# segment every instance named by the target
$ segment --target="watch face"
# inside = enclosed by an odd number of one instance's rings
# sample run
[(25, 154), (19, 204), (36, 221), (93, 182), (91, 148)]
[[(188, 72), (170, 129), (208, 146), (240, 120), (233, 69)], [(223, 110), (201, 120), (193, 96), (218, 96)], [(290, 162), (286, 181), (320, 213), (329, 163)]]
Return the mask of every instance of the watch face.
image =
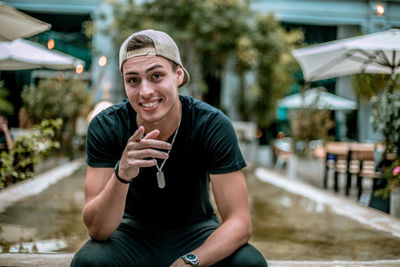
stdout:
[(190, 254), (186, 255), (186, 257), (187, 259), (192, 261), (196, 260), (197, 257), (196, 256), (192, 254)]
[(198, 257), (194, 254), (189, 253), (189, 254), (184, 255), (182, 258), (184, 259), (185, 263), (188, 263), (195, 266), (198, 266), (199, 261)]

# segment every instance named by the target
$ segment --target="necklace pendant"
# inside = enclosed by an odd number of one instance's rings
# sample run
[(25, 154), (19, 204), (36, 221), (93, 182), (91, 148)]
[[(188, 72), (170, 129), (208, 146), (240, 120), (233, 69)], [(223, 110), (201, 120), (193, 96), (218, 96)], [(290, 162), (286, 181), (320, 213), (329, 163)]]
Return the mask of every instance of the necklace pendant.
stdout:
[(165, 179), (163, 171), (158, 171), (157, 173), (157, 177), (158, 187), (161, 189), (165, 187), (166, 183), (165, 184)]

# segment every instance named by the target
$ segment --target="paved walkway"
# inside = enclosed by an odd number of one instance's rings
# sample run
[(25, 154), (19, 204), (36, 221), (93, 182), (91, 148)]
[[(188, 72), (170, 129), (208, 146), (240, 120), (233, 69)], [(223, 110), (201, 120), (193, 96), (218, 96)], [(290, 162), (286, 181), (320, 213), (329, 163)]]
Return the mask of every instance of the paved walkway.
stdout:
[[(273, 171), (263, 168), (258, 168), (254, 174), (261, 180), (296, 194), (326, 205), (330, 207), (333, 212), (350, 218), (375, 229), (391, 233), (393, 236), (400, 237), (400, 219), (396, 218), (385, 213), (369, 207), (362, 206), (354, 200), (328, 191), (323, 189), (320, 189), (295, 179), (290, 179), (283, 175)], [(399, 254), (399, 260), (400, 258), (400, 252)]]
[[(257, 168), (256, 173), (259, 179), (283, 188), (294, 193), (299, 194), (316, 199), (330, 205), (337, 205), (341, 207), (337, 212), (343, 215), (351, 217), (363, 223), (371, 225), (377, 229), (391, 232), (394, 236), (400, 236), (400, 220), (387, 215), (382, 216), (381, 212), (377, 217), (376, 211), (372, 209), (360, 206), (353, 201), (338, 196), (296, 180), (290, 179), (283, 175), (264, 168)], [(70, 162), (39, 175), (34, 179), (0, 192), (0, 211), (14, 202), (24, 198), (27, 194), (31, 195), (40, 192), (46, 188), (51, 184), (69, 175), (83, 164), (83, 160), (79, 160)], [(9, 254), (0, 254), (0, 266), (69, 266), (72, 258), (74, 254)], [(269, 267), (297, 267), (301, 266), (322, 267), (355, 267), (384, 266), (389, 267), (400, 266), (400, 259), (398, 260), (366, 261), (290, 261), (268, 260)], [(342, 211), (346, 211), (344, 215)], [(379, 221), (375, 218), (379, 217)]]

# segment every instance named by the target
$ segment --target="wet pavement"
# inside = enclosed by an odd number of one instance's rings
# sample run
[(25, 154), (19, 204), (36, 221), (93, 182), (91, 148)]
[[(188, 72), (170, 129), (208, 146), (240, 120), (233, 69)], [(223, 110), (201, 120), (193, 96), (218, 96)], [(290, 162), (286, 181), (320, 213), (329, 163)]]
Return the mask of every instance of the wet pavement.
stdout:
[[(286, 188), (262, 181), (256, 176), (257, 169), (250, 167), (246, 171), (253, 222), (253, 236), (251, 241), (263, 254), (273, 266), (400, 266), (400, 238), (389, 231), (382, 231), (337, 212), (324, 202), (298, 194), (291, 193)], [(85, 168), (83, 164), (77, 171), (51, 185), (40, 194), (32, 196), (8, 206), (0, 215), (0, 266), (68, 266), (73, 254), (88, 238), (81, 216), (84, 199), (84, 182)], [(286, 179), (270, 172), (269, 175), (275, 182)], [(361, 211), (376, 216), (372, 211), (360, 206)], [(400, 226), (400, 220), (393, 219), (394, 224)], [(322, 189), (319, 194), (326, 194)], [(353, 206), (343, 206), (344, 209)]]
[[(260, 249), (266, 259), (281, 260), (324, 261), (361, 261), (394, 260), (400, 259), (400, 237), (388, 232), (380, 231), (346, 216), (340, 215), (322, 201), (316, 201), (300, 195), (291, 193), (287, 190), (261, 181), (255, 177), (252, 171), (246, 175), (249, 188), (253, 220), (253, 236), (252, 240), (256, 247)], [(349, 200), (341, 203), (343, 209), (356, 207), (367, 213), (369, 208), (361, 207)], [(339, 196), (329, 195), (332, 198), (341, 200)], [(285, 179), (275, 175), (273, 179)], [(397, 223), (400, 227), (400, 220), (392, 219)], [(388, 215), (377, 213), (383, 217), (389, 217)], [(270, 177), (275, 174), (271, 172), (267, 173)], [(295, 182), (288, 179), (289, 185)], [(318, 189), (314, 192), (325, 192)], [(300, 185), (295, 188), (300, 188)]]
[(1, 253), (41, 253), (72, 252), (76, 251), (87, 237), (87, 232), (82, 222), (81, 215), (82, 209), (84, 202), (84, 182), (85, 168), (81, 167), (71, 175), (60, 180), (56, 183), (50, 185), (42, 192), (19, 201), (8, 207), (0, 214), (0, 249)]

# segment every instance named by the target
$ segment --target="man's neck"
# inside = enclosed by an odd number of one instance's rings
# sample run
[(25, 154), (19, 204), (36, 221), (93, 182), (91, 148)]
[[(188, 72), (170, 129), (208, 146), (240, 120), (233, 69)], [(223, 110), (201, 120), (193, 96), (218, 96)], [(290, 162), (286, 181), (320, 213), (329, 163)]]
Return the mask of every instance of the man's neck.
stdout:
[(182, 114), (181, 111), (181, 102), (178, 100), (176, 108), (172, 109), (162, 120), (152, 123), (145, 122), (141, 120), (141, 119), (137, 117), (137, 121), (138, 125), (140, 125), (144, 126), (146, 134), (156, 129), (160, 131), (160, 134), (157, 139), (160, 140), (166, 141), (167, 140), (174, 134), (178, 127), (181, 119)]

